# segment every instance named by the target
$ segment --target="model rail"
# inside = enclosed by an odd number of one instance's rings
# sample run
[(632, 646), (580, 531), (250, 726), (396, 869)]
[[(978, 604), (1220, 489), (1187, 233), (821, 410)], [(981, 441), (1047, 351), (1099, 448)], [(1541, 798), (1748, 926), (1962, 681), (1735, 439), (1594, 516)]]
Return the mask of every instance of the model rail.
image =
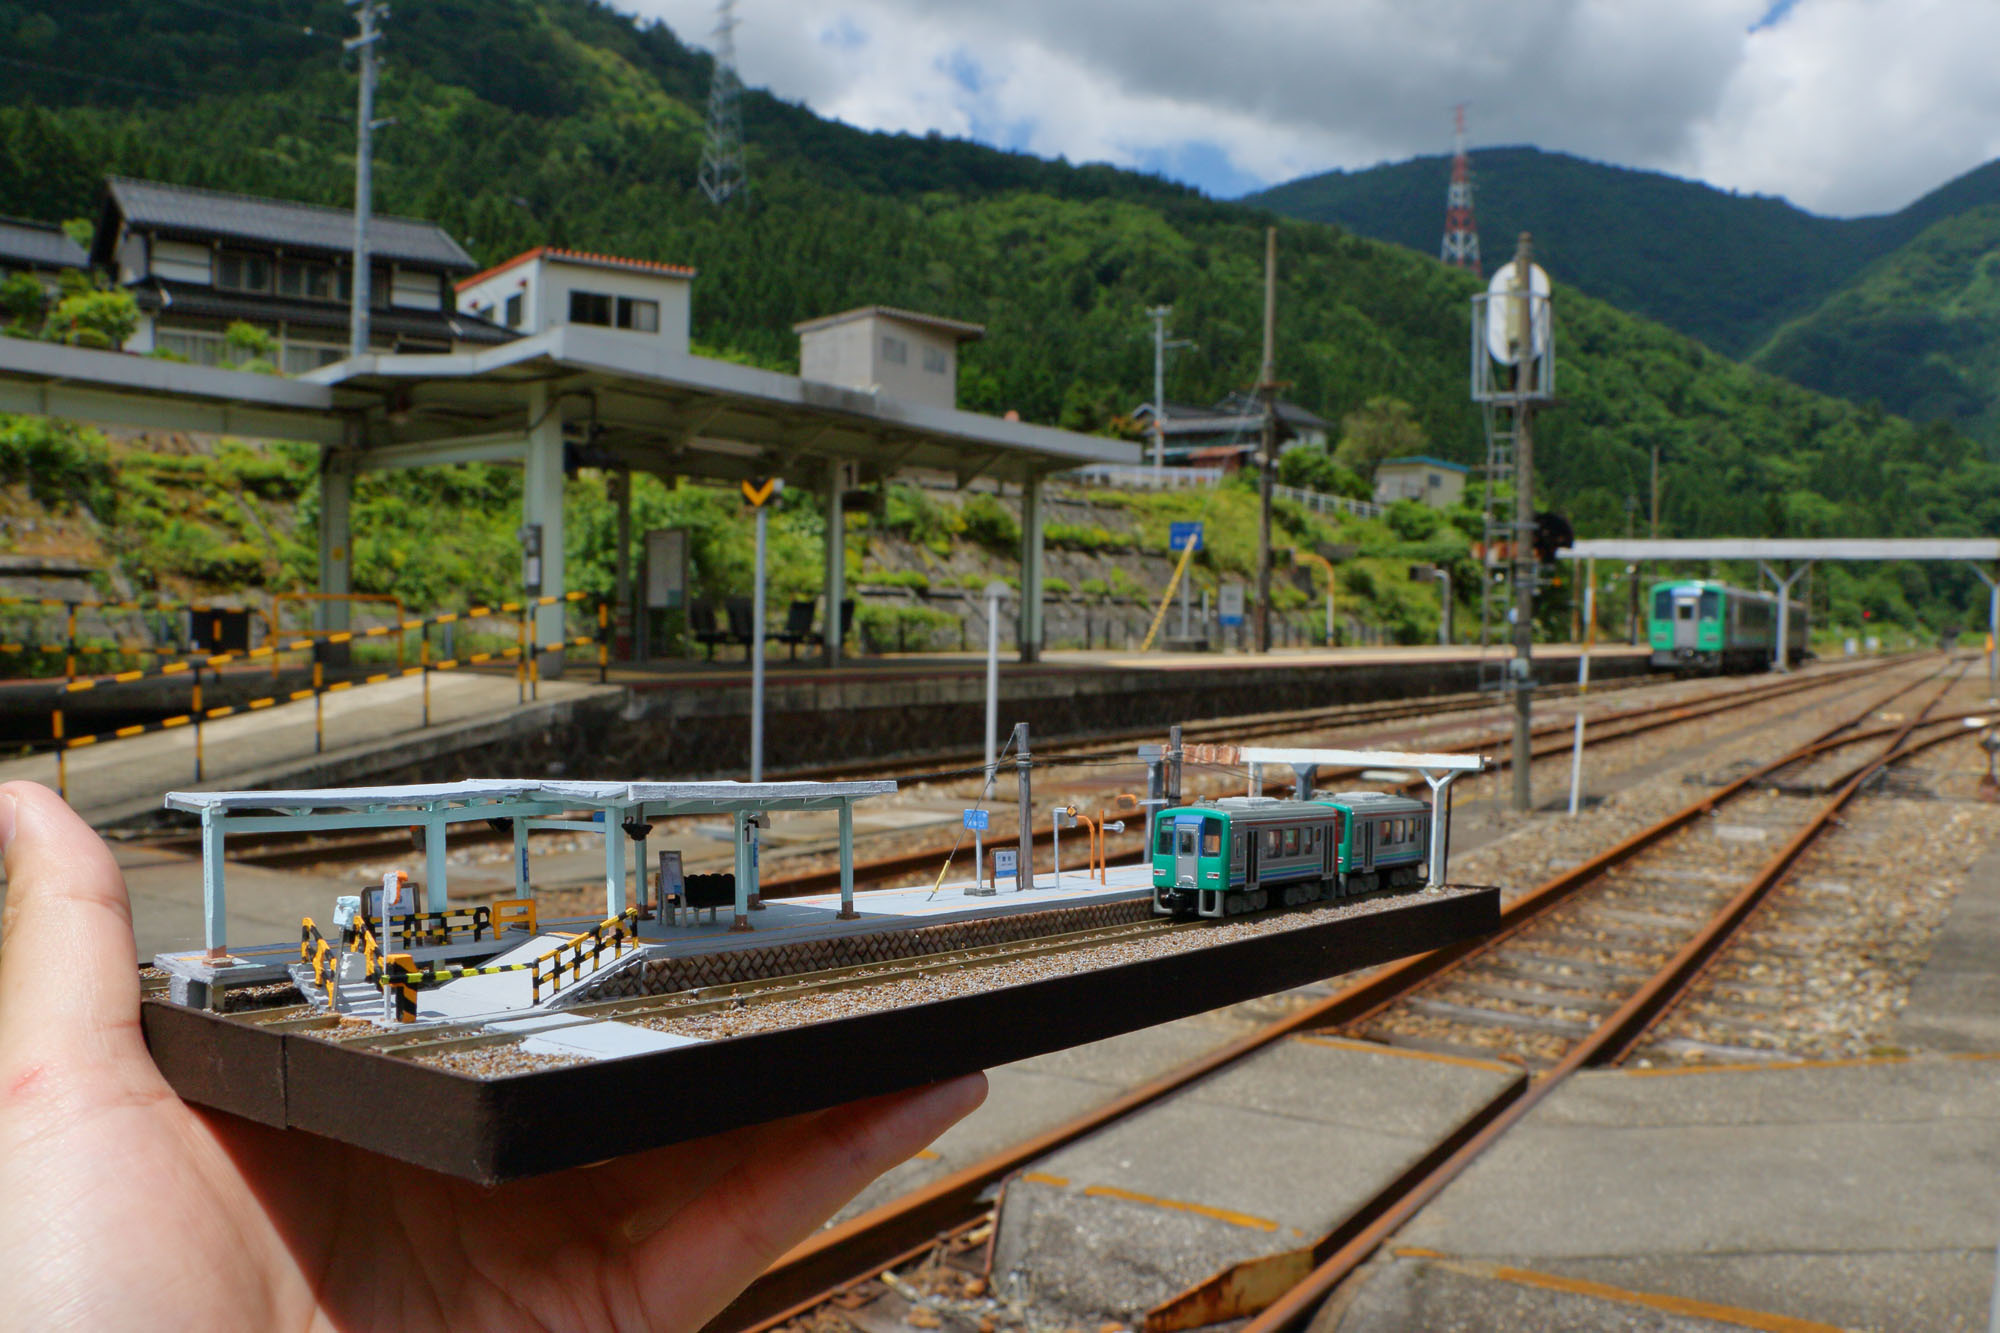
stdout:
[[(1470, 948), (1423, 956), (1395, 966), (1131, 1090), (1111, 1102), (824, 1231), (794, 1249), (709, 1325), (706, 1333), (763, 1333), (843, 1296), (887, 1269), (928, 1253), (941, 1236), (960, 1231), (989, 1215), (991, 1189), (1034, 1161), (1125, 1118), (1293, 1034), (1348, 1024), (1414, 989), (1461, 957), (1470, 955)], [(1608, 869), (1706, 813), (1713, 806), (1807, 756), (1811, 744), (1760, 769), (1617, 845), (1595, 860), (1539, 886), (1504, 913), (1502, 934), (1550, 909)], [(1889, 703), (1922, 684), (1918, 679), (1877, 698), (1811, 743), (1826, 747)], [(1758, 700), (1830, 682), (1823, 677), (1756, 690)], [(1186, 1310), (1161, 1314), (1160, 1327), (1192, 1327), (1209, 1319), (1188, 1320)], [(1445, 1160), (1459, 1142), (1443, 1144), (1430, 1158)], [(1214, 1308), (1211, 1292), (1197, 1299), (1195, 1309)], [(1266, 1298), (1276, 1296), (1289, 1282), (1274, 1289), (1265, 1283)], [(1607, 741), (1633, 732), (1601, 735)], [(1850, 736), (1842, 744), (1866, 738)]]

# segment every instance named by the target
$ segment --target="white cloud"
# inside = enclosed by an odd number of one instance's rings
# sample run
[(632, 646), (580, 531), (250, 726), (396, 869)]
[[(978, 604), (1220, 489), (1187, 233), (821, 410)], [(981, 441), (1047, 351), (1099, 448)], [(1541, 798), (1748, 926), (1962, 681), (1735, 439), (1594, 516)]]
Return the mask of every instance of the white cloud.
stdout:
[[(1664, 169), (1838, 213), (1887, 210), (2000, 152), (2000, 85), (1983, 68), (2000, 44), (2000, 8), (1985, 0), (1798, 0), (1773, 12), (1773, 0), (1525, 0), (1501, 9), (1484, 0), (1241, 0), (1228, 6), (1177, 0), (743, 0), (737, 42), (744, 79), (860, 127), (966, 136), (1046, 155), (1166, 168), (1223, 190), (1441, 150), (1449, 143), (1449, 105), (1471, 101), (1474, 143), (1529, 143), (1628, 165)], [(706, 0), (625, 0), (703, 45), (715, 12)]]

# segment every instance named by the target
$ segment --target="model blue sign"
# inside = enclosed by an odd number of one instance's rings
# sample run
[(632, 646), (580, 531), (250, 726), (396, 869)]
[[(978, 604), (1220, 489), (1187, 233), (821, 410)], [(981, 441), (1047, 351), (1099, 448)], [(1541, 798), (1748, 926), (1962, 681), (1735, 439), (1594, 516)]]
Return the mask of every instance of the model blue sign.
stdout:
[(989, 827), (989, 811), (982, 809), (965, 809), (963, 827), (970, 831), (986, 831)]
[(1169, 549), (1178, 552), (1192, 544), (1193, 549), (1198, 551), (1203, 549), (1203, 521), (1176, 521), (1170, 525)]

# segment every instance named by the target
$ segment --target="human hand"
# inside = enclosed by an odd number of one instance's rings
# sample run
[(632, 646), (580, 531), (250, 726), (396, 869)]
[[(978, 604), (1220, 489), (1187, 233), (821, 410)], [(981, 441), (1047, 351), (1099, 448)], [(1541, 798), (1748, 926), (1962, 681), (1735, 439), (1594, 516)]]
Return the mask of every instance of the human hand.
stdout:
[(0, 1327), (106, 1330), (201, 1325), (204, 1329), (423, 1328), (698, 1329), (764, 1269), (883, 1171), (912, 1155), (984, 1099), (982, 1075), (689, 1142), (604, 1164), (483, 1189), (301, 1131), (281, 1131), (179, 1101), (144, 1048), (129, 900), (111, 851), (55, 794), (33, 783), (0, 784), (0, 843), (9, 882), (0, 945)]

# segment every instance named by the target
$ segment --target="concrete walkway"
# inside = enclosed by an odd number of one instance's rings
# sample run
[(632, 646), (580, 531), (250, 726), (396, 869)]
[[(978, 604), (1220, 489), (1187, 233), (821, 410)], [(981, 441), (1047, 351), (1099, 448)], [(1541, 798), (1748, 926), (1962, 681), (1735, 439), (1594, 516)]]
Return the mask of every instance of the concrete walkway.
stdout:
[[(101, 824), (156, 807), (165, 790), (223, 786), (255, 789), (288, 766), (315, 756), (314, 703), (308, 700), (225, 717), (202, 726), (203, 781), (194, 776), (195, 734), (191, 726), (96, 744), (67, 752), (67, 784), (69, 801), (86, 818)], [(413, 676), (327, 694), (323, 699), (326, 754), (400, 746), (420, 737), (484, 722), (498, 723), (527, 711), (517, 701), (518, 685), (511, 677), (460, 671), (434, 674), (430, 682), (430, 729), (424, 727), (422, 677)], [(27, 779), (55, 787), (58, 767), (52, 752), (0, 763), (0, 781)], [(541, 708), (616, 691), (620, 687), (566, 680), (541, 682), (537, 690)]]

